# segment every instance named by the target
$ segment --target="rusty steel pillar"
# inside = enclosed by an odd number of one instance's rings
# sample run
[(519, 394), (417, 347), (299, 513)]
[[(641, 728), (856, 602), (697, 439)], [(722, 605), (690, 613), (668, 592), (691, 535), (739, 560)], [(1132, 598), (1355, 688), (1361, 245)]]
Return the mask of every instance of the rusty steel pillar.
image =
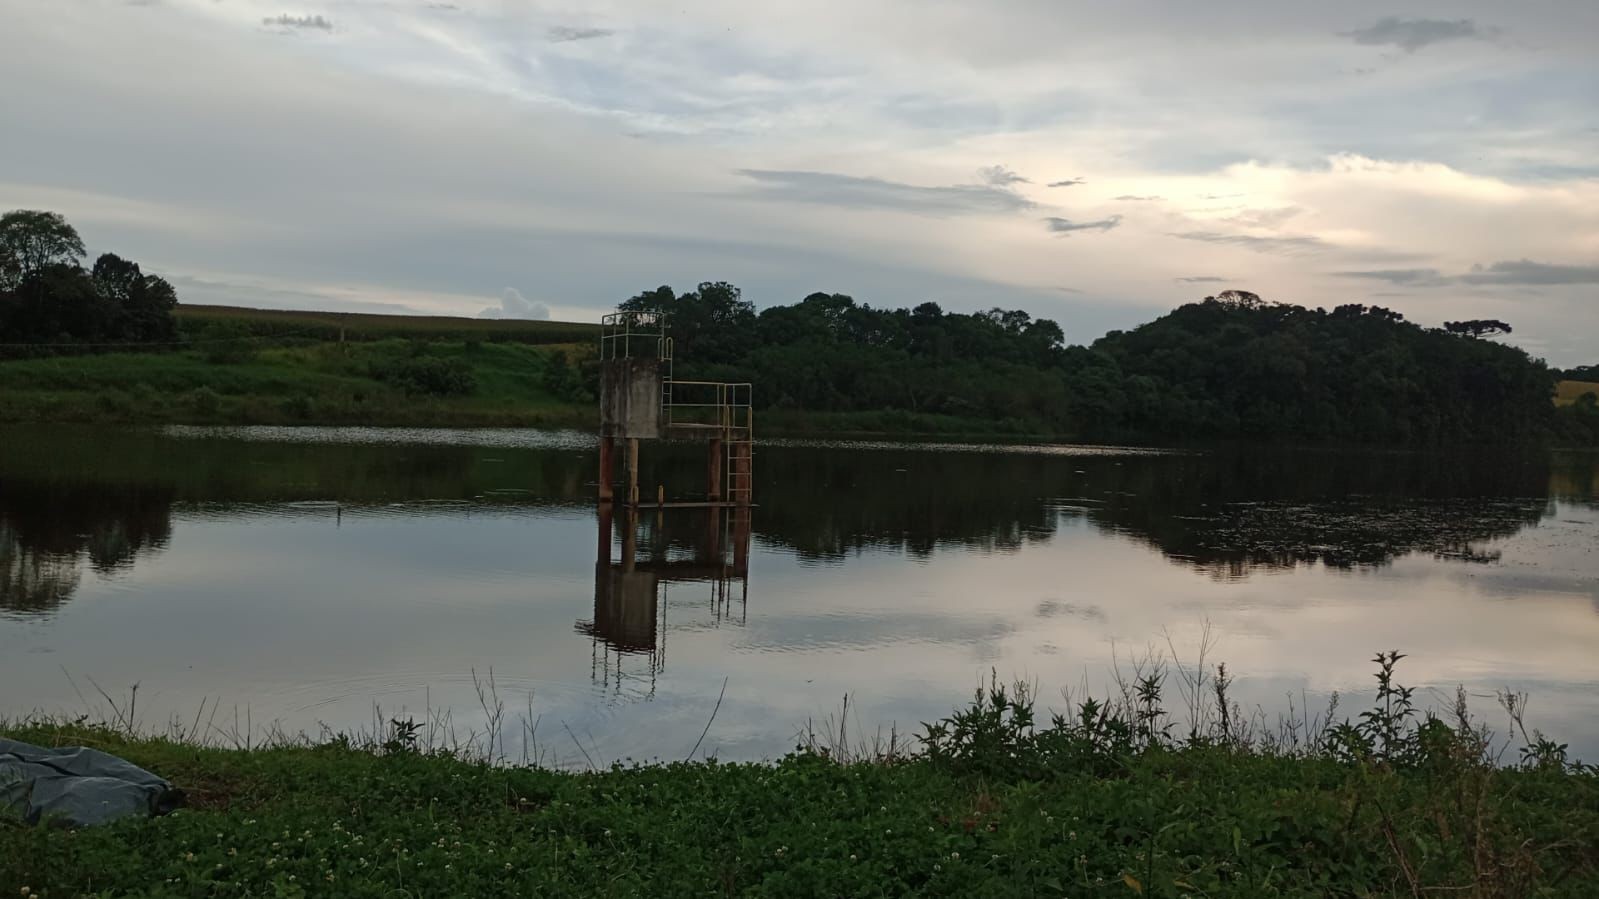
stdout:
[(709, 510), (706, 535), (706, 561), (720, 561), (723, 557), (722, 535), (723, 531), (722, 520), (720, 507), (712, 506)]
[(612, 458), (614, 446), (614, 438), (610, 436), (600, 436), (599, 444), (598, 501), (602, 504), (609, 504), (613, 499), (612, 466)]
[(721, 500), (722, 496), (723, 440), (718, 437), (709, 439), (708, 446), (708, 499), (713, 502)]
[(629, 505), (636, 507), (639, 502), (638, 477), (639, 457), (639, 439), (635, 437), (628, 440), (628, 480), (629, 484), (628, 501)]
[(747, 507), (740, 507), (732, 513), (733, 564), (735, 573), (740, 576), (747, 576), (749, 565), (749, 555), (752, 527), (751, 510)]
[(638, 519), (637, 511), (630, 509), (625, 514), (625, 528), (622, 539), (621, 560), (622, 570), (627, 573), (634, 572), (636, 563)]
[(597, 564), (607, 570), (611, 562), (614, 514), (613, 507), (610, 503), (604, 503), (598, 509), (598, 533)]

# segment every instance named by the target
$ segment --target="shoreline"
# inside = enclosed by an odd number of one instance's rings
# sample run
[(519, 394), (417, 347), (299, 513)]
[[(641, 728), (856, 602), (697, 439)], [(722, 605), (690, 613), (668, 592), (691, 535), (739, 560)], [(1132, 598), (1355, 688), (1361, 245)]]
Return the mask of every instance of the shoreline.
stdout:
[[(185, 791), (188, 806), (169, 815), (86, 828), (0, 826), (0, 887), (15, 895), (159, 893), (163, 895), (775, 895), (1391, 895), (1478, 890), (1474, 895), (1588, 896), (1599, 884), (1599, 768), (1566, 760), (1563, 747), (1523, 728), (1519, 756), (1505, 761), (1491, 734), (1460, 704), (1442, 720), (1413, 710), (1403, 687), (1381, 690), (1372, 711), (1334, 725), (1331, 715), (1260, 730), (1230, 715), (1226, 679), (1188, 679), (1187, 688), (1209, 690), (1217, 697), (1185, 731), (1163, 709), (1159, 681), (1125, 684), (1122, 695), (1037, 725), (1026, 686), (989, 683), (965, 709), (927, 727), (920, 741), (847, 741), (829, 728), (800, 735), (796, 751), (772, 762), (730, 763), (694, 758), (569, 771), (507, 762), (492, 733), (464, 747), (434, 749), (419, 743), (417, 721), (391, 721), (387, 733), (216, 747), (200, 722), (175, 722), (167, 737), (141, 735), (120, 716), (108, 725), (61, 718), (0, 722), (0, 735), (43, 746), (87, 745), (124, 757)], [(1379, 657), (1384, 674), (1392, 674), (1396, 656)]]

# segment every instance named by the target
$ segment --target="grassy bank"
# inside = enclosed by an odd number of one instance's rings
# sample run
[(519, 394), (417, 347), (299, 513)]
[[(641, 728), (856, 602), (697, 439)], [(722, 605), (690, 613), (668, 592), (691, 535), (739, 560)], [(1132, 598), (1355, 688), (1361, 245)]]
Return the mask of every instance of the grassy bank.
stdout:
[[(595, 402), (580, 391), (581, 367), (593, 354), (589, 344), (529, 344), (512, 340), (424, 340), (390, 337), (337, 342), (271, 338), (268, 346), (253, 338), (241, 343), (229, 341), (170, 352), (69, 355), (0, 361), (0, 421), (83, 423), (294, 424), (467, 427), (593, 427), (597, 414)], [(772, 409), (756, 416), (762, 435), (933, 435), (954, 437), (1045, 436), (1026, 423), (891, 410), (870, 412), (818, 412)], [(421, 364), (446, 367), (467, 377), (469, 388), (452, 392), (407, 381), (405, 367)]]
[(0, 361), (0, 421), (231, 424), (352, 424), (432, 426), (551, 426), (588, 424), (594, 416), (592, 403), (569, 400), (578, 375), (575, 367), (587, 346), (387, 338), (360, 342), (303, 342), (287, 346), (229, 342), (164, 353), (109, 353)]
[[(793, 755), (772, 764), (669, 763), (577, 773), (488, 763), (417, 746), (414, 727), (398, 721), (386, 739), (359, 746), (346, 738), (244, 751), (133, 736), (118, 729), (46, 722), (0, 727), (9, 736), (50, 745), (87, 743), (126, 757), (169, 778), (189, 793), (190, 807), (164, 818), (75, 831), (0, 825), (0, 894), (78, 895), (597, 896), (759, 895), (778, 896), (1593, 896), (1599, 889), (1599, 777), (1532, 732), (1517, 764), (1497, 765), (1494, 741), (1463, 709), (1448, 722), (1414, 712), (1409, 691), (1392, 683), (1392, 658), (1384, 666), (1376, 707), (1348, 722), (1256, 730), (1226, 701), (1226, 679), (1206, 681), (1180, 670), (1184, 701), (1197, 703), (1186, 734), (1161, 710), (1161, 677), (1149, 672), (1111, 704), (1084, 703), (1069, 716), (1035, 727), (1027, 693), (992, 685), (970, 707), (930, 727), (914, 753), (809, 742)], [(1199, 689), (1221, 698), (1210, 712), (1200, 709)]]

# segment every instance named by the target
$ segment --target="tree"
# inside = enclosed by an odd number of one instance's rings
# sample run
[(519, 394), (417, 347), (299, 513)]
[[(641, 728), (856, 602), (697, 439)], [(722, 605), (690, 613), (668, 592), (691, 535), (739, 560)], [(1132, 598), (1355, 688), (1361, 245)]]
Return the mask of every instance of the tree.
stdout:
[(34, 210), (13, 210), (0, 217), (0, 289), (16, 289), (30, 276), (43, 272), (48, 266), (58, 264), (76, 266), (85, 254), (84, 246), (75, 229), (58, 213)]
[(1232, 289), (1221, 292), (1214, 299), (1224, 305), (1247, 309), (1256, 309), (1264, 306), (1264, 301), (1259, 295), (1249, 291)]
[(639, 294), (622, 303), (620, 308), (627, 311), (666, 312), (669, 332), (673, 338), (677, 355), (706, 362), (731, 362), (739, 357), (751, 339), (755, 316), (753, 304), (743, 299), (738, 288), (728, 282), (703, 282), (693, 291), (678, 295), (665, 286)]
[(1444, 329), (1451, 333), (1476, 339), (1489, 335), (1502, 333), (1506, 334), (1513, 333), (1510, 325), (1504, 322), (1496, 320), (1467, 320), (1465, 321), (1445, 322)]
[(169, 283), (160, 277), (143, 274), (137, 264), (106, 252), (97, 259), (91, 272), (96, 294), (111, 307), (115, 321), (112, 329), (124, 340), (150, 342), (170, 339), (175, 333), (175, 324), (172, 313), (177, 301), (175, 292)]

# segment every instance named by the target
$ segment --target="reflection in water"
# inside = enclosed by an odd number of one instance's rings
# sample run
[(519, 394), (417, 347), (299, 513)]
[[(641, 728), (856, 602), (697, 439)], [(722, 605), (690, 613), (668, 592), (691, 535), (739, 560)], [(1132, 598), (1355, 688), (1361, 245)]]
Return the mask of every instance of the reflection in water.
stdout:
[[(1540, 723), (1599, 759), (1599, 672), (1590, 649), (1599, 638), (1599, 455), (1514, 456), (1253, 450), (1147, 455), (1069, 448), (995, 451), (933, 450), (907, 445), (762, 445), (757, 516), (674, 509), (595, 519), (593, 446), (574, 434), (554, 440), (505, 434), (471, 443), (294, 443), (279, 439), (26, 428), (0, 439), (0, 714), (77, 704), (66, 680), (36, 673), (64, 669), (111, 685), (146, 684), (151, 720), (219, 698), (291, 728), (369, 721), (372, 704), (474, 708), (470, 672), (494, 670), (502, 687), (534, 694), (534, 713), (606, 742), (609, 757), (682, 756), (702, 733), (724, 680), (730, 683), (711, 738), (742, 759), (787, 751), (792, 725), (830, 709), (849, 691), (872, 724), (928, 720), (963, 700), (978, 673), (1038, 675), (1047, 689), (1109, 667), (1112, 652), (1214, 621), (1248, 702), (1270, 706), (1288, 690), (1369, 689), (1363, 661), (1377, 645), (1410, 650), (1413, 683), (1486, 692), (1511, 683), (1540, 697)], [(646, 456), (640, 486), (695, 483), (703, 465), (702, 446), (668, 446)], [(759, 568), (758, 606), (746, 603), (751, 564)]]
[[(940, 451), (912, 444), (775, 444), (762, 450), (760, 538), (808, 563), (833, 564), (868, 551), (895, 551), (925, 561), (942, 547), (1003, 554), (1051, 541), (1065, 524), (1084, 520), (1103, 532), (1144, 541), (1174, 562), (1226, 580), (1308, 564), (1344, 569), (1387, 565), (1409, 553), (1470, 562), (1494, 561), (1492, 543), (1551, 515), (1552, 499), (1592, 503), (1599, 464), (1588, 454), (1512, 455), (1262, 451), (1155, 454), (1066, 447), (1000, 452)], [(504, 438), (483, 444), (285, 442), (286, 429), (269, 429), (260, 440), (182, 438), (154, 433), (44, 429), (0, 445), (0, 612), (48, 614), (79, 589), (83, 561), (106, 575), (167, 544), (174, 503), (220, 518), (256, 516), (276, 504), (329, 500), (368, 508), (431, 500), (519, 507), (588, 506), (593, 498), (591, 448), (570, 431), (550, 439)], [(701, 462), (693, 447), (668, 447), (644, 460), (642, 483), (690, 483)], [(699, 539), (644, 520), (643, 526), (664, 553), (693, 551)], [(360, 439), (362, 429), (341, 429), (339, 439)]]
[(79, 589), (84, 562), (102, 577), (130, 567), (138, 556), (161, 550), (170, 538), (173, 489), (158, 485), (124, 485), (38, 482), (4, 477), (0, 471), (0, 614), (43, 614), (55, 610)]
[[(590, 676), (599, 683), (614, 684), (615, 693), (623, 692), (625, 655), (642, 655), (646, 660), (648, 684), (645, 696), (654, 696), (656, 678), (665, 665), (664, 585), (670, 583), (706, 583), (712, 586), (712, 611), (715, 622), (730, 621), (743, 625), (747, 615), (751, 511), (750, 507), (710, 508), (700, 516), (673, 509), (672, 521), (679, 526), (701, 517), (705, 521), (689, 541), (693, 549), (684, 554), (685, 534), (668, 528), (665, 509), (645, 518), (650, 522), (642, 559), (639, 552), (640, 511), (603, 504), (598, 509), (598, 545), (595, 571), (593, 619), (576, 623), (577, 632), (591, 636), (595, 649)], [(620, 561), (613, 563), (614, 529), (620, 522)], [(731, 614), (735, 596), (739, 607), (737, 619)]]

